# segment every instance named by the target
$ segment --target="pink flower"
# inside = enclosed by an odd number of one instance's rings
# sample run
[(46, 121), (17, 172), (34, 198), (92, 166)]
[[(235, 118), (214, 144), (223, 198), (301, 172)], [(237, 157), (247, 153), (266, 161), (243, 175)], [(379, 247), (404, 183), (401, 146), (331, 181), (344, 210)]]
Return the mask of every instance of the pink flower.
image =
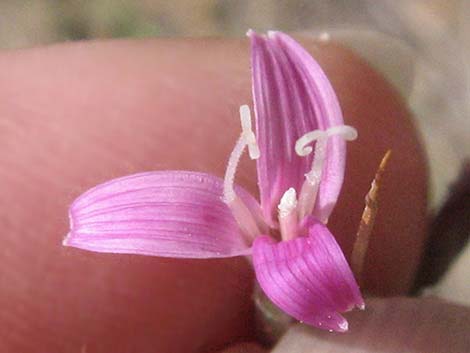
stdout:
[[(125, 253), (184, 258), (206, 258), (251, 255), (257, 279), (264, 292), (277, 306), (296, 319), (320, 328), (337, 331), (347, 331), (348, 325), (341, 313), (364, 305), (358, 286), (343, 253), (325, 224), (336, 202), (342, 185), (345, 165), (345, 140), (353, 140), (357, 136), (355, 129), (344, 125), (339, 103), (327, 78), (317, 63), (296, 41), (281, 32), (269, 32), (267, 36), (261, 36), (250, 31), (254, 108), (256, 115), (256, 134), (252, 131), (249, 106), (240, 107), (242, 132), (230, 157), (224, 180), (208, 174), (185, 171), (162, 171), (137, 174), (116, 179), (93, 188), (75, 200), (70, 209), (70, 230), (63, 244), (99, 252)], [(234, 183), (238, 162), (245, 148), (257, 163), (260, 202)]]

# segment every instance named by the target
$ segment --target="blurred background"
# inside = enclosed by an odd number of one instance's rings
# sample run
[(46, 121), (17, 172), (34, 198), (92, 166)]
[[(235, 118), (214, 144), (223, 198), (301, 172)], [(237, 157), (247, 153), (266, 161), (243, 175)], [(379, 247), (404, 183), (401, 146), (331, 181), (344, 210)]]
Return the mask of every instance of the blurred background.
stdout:
[[(426, 291), (458, 302), (470, 304), (470, 287), (468, 271), (470, 264), (470, 248), (467, 244), (470, 231), (470, 168), (467, 161), (470, 155), (470, 1), (466, 0), (283, 0), (172, 0), (0, 0), (0, 49), (14, 49), (67, 41), (131, 37), (136, 38), (162, 36), (243, 36), (248, 28), (263, 31), (270, 29), (298, 32), (324, 40), (337, 40), (353, 49), (390, 80), (408, 102), (413, 112), (429, 156), (431, 179), (430, 195), (431, 239), (419, 281), (419, 285), (434, 285)], [(436, 281), (443, 273), (445, 278), (436, 286)]]

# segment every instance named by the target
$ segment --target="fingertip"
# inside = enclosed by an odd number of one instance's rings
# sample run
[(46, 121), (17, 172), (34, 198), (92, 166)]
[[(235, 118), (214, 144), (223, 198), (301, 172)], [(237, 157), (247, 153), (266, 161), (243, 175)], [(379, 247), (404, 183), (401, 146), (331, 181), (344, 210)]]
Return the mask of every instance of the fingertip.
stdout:
[[(248, 43), (238, 41), (154, 40), (67, 44), (48, 48), (19, 51), (0, 55), (0, 76), (4, 83), (0, 88), (4, 103), (0, 107), (0, 114), (5, 121), (4, 148), (0, 163), (9, 167), (0, 171), (0, 190), (7, 209), (3, 209), (0, 285), (8, 290), (0, 292), (0, 302), (9, 313), (5, 322), (7, 344), (11, 351), (28, 350), (30, 344), (16, 335), (20, 330), (45, 351), (58, 347), (65, 351), (77, 348), (84, 338), (108, 344), (109, 350), (125, 341), (138, 340), (163, 351), (186, 352), (202, 340), (221, 344), (252, 335), (251, 271), (242, 259), (195, 262), (83, 253), (79, 250), (58, 248), (67, 227), (67, 208), (72, 198), (94, 185), (110, 178), (147, 170), (164, 169), (182, 169), (204, 171), (221, 176), (229, 153), (238, 133), (237, 107), (251, 100)], [(343, 195), (331, 220), (346, 250), (351, 245), (362, 207), (362, 201), (383, 151), (391, 147), (394, 151), (389, 174), (384, 176), (384, 195), (368, 264), (368, 279), (375, 291), (387, 294), (405, 291), (413, 275), (422, 243), (425, 174), (419, 144), (406, 107), (385, 81), (360, 59), (341, 47), (308, 42), (307, 46), (326, 71), (338, 93), (348, 123), (360, 129), (360, 142), (352, 144)], [(254, 169), (252, 165), (237, 176), (239, 183), (256, 192)], [(188, 342), (177, 341), (182, 332), (186, 335)], [(53, 339), (40, 332), (57, 332)], [(164, 325), (179, 327), (179, 331)]]

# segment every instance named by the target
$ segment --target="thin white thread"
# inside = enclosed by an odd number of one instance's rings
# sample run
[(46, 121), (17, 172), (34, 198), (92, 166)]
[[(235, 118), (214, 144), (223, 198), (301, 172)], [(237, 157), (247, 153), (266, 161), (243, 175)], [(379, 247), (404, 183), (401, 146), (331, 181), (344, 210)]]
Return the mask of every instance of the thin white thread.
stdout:
[(250, 108), (246, 105), (242, 105), (240, 108), (240, 117), (242, 129), (242, 132), (233, 149), (230, 155), (225, 174), (223, 192), (223, 198), (225, 203), (229, 203), (235, 201), (236, 195), (234, 188), (234, 182), (237, 168), (241, 157), (244, 151), (247, 145), (249, 153), (251, 159), (257, 159), (260, 155), (260, 151), (256, 141), (256, 137), (252, 129)]

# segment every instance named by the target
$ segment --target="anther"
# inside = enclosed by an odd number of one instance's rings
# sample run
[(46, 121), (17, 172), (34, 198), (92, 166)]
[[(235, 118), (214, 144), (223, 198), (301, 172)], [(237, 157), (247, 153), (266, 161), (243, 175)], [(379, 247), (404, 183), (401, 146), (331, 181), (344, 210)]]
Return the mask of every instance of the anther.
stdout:
[(286, 191), (282, 197), (278, 206), (279, 212), (279, 216), (280, 218), (284, 218), (288, 216), (296, 207), (297, 206), (296, 191), (295, 189), (291, 187)]
[(248, 148), (249, 155), (251, 159), (258, 159), (260, 156), (260, 152), (259, 148), (257, 144), (255, 135), (252, 129), (251, 115), (250, 110), (248, 105), (241, 105), (240, 108), (240, 115), (242, 130), (242, 136), (244, 137), (246, 144)]
[(298, 215), (297, 210), (297, 203), (296, 190), (293, 188), (289, 188), (282, 197), (278, 206), (279, 214), (279, 221), (281, 236), (283, 240), (289, 240), (294, 238), (297, 234)]

